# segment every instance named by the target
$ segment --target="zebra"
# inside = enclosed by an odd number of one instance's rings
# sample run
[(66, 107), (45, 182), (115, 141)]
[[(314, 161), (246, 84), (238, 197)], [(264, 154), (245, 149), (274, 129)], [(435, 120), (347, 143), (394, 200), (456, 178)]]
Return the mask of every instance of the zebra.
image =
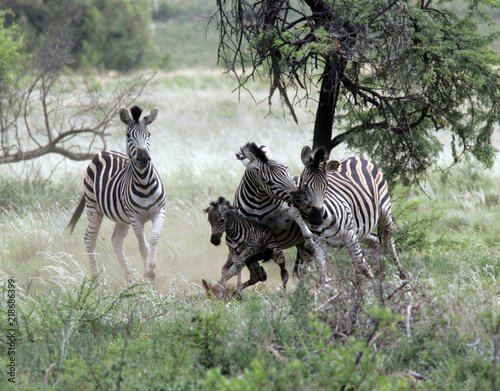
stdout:
[[(322, 247), (323, 240), (335, 247), (347, 247), (358, 273), (373, 277), (371, 269), (365, 260), (359, 244), (364, 242), (373, 248), (380, 271), (382, 271), (382, 265), (380, 257), (381, 246), (379, 237), (372, 231), (378, 225), (382, 235), (385, 247), (390, 253), (403, 281), (409, 280), (409, 275), (400, 262), (396, 252), (393, 236), (393, 222), (391, 214), (391, 205), (387, 182), (382, 174), (371, 162), (359, 157), (350, 157), (340, 161), (328, 160), (328, 154), (325, 148), (321, 147), (312, 151), (310, 147), (306, 145), (301, 152), (301, 159), (304, 165), (304, 169), (300, 177), (299, 187), (302, 191), (301, 196), (309, 199), (309, 207), (301, 209), (304, 218), (307, 222), (317, 242)], [(326, 274), (321, 277), (326, 279)]]
[[(221, 277), (210, 291), (214, 294), (218, 286), (217, 298), (222, 298), (225, 294), (225, 285), (229, 269), (234, 265), (238, 276), (237, 293), (244, 289), (260, 281), (268, 279), (264, 269), (257, 262), (262, 259), (266, 261), (272, 259), (280, 266), (283, 289), (286, 290), (286, 285), (289, 277), (285, 265), (285, 257), (270, 228), (264, 225), (245, 218), (238, 213), (238, 209), (234, 207), (223, 197), (219, 197), (217, 201), (211, 201), (209, 207), (203, 211), (208, 214), (208, 220), (211, 225), (212, 231), (211, 242), (215, 245), (219, 245), (221, 235), (226, 231), (226, 243), (230, 252), (226, 263), (222, 269)], [(241, 285), (241, 271), (244, 265), (248, 267), (250, 274), (250, 279)]]
[[(313, 258), (317, 261), (314, 241), (310, 230), (304, 221), (298, 208), (290, 204), (298, 197), (292, 197), (292, 193), (296, 195), (301, 193), (297, 183), (288, 172), (286, 165), (272, 158), (271, 150), (265, 146), (260, 147), (254, 142), (249, 142), (236, 153), (237, 159), (241, 161), (246, 169), (235, 193), (233, 204), (241, 215), (247, 219), (252, 220), (265, 225), (272, 230), (278, 243), (282, 249), (297, 247), (297, 259), (309, 259)], [(230, 253), (227, 260), (233, 265), (227, 273), (227, 280), (237, 274), (235, 263), (235, 255)], [(233, 257), (232, 262), (229, 261), (229, 257)]]
[[(131, 225), (138, 239), (140, 252), (144, 266), (144, 276), (153, 284), (155, 279), (156, 255), (161, 229), (165, 218), (166, 200), (165, 188), (161, 179), (151, 162), (149, 152), (151, 135), (147, 127), (156, 119), (159, 108), (155, 108), (141, 120), (142, 108), (135, 106), (130, 109), (131, 118), (126, 108), (121, 108), (119, 112), (120, 119), (126, 126), (126, 154), (115, 151), (103, 151), (94, 156), (87, 169), (84, 181), (84, 193), (68, 225), (71, 233), (86, 206), (87, 212), (87, 225), (84, 241), (90, 262), (91, 273), (94, 277), (98, 273), (95, 250), (99, 229), (104, 216), (116, 223), (112, 237), (112, 244), (119, 261), (125, 279), (130, 282), (132, 274), (123, 250), (124, 240)], [(145, 223), (151, 219), (153, 226), (150, 236), (151, 251), (148, 265), (148, 255), (149, 249), (144, 230)]]

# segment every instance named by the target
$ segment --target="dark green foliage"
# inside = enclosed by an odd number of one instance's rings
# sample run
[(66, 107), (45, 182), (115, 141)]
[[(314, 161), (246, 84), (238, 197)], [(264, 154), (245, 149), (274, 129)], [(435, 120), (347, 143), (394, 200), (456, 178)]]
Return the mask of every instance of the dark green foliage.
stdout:
[(85, 22), (86, 37), (83, 42), (83, 47), (80, 57), (83, 65), (89, 67), (100, 69), (112, 69), (123, 71), (140, 68), (146, 66), (153, 55), (153, 48), (151, 27), (150, 4), (148, 0), (135, 1), (129, 0), (114, 0), (110, 1), (92, 1), (86, 13)]
[[(28, 49), (39, 56), (47, 55), (61, 57), (61, 51), (67, 51), (66, 57), (70, 59), (66, 64), (76, 68), (80, 66), (94, 68), (127, 71), (144, 67), (156, 58), (156, 50), (153, 43), (151, 21), (151, 2), (147, 0), (134, 1), (130, 0), (114, 0), (110, 1), (90, 0), (49, 0), (42, 2), (34, 2), (30, 0), (18, 1), (7, 0), (1, 3), (0, 9), (11, 9), (15, 15), (8, 20), (14, 21), (22, 26)], [(56, 48), (54, 42), (59, 42)]]
[(9, 88), (14, 86), (18, 77), (16, 74), (17, 67), (24, 57), (23, 52), (24, 47), (21, 32), (18, 26), (14, 25), (9, 27), (5, 27), (5, 18), (12, 14), (11, 12), (1, 11), (0, 9), (0, 95), (6, 95), (5, 93)]
[[(478, 23), (491, 24), (492, 20), (484, 10), (499, 11), (498, 1), (465, 1), (464, 11), (460, 17), (452, 11), (448, 1), (334, 1), (299, 1), (299, 6), (288, 3), (260, 1), (242, 1), (219, 2), (215, 19), (220, 35), (219, 56), (228, 70), (234, 73), (240, 87), (248, 88), (247, 83), (259, 78), (268, 80), (271, 94), (279, 93), (282, 102), (295, 118), (294, 106), (310, 98), (317, 100), (313, 142), (313, 149), (322, 146), (330, 150), (343, 143), (374, 161), (390, 181), (407, 186), (422, 179), (424, 173), (435, 163), (443, 147), (435, 132), (444, 129), (453, 133), (452, 147), (455, 163), (470, 155), (486, 167), (492, 166), (496, 150), (491, 141), (493, 129), (500, 119), (500, 76), (499, 72), (500, 56), (489, 47), (500, 35), (499, 29), (488, 33), (478, 33)], [(246, 70), (243, 77), (239, 71), (242, 66)]]
[(444, 215), (434, 211), (422, 212), (421, 207), (422, 201), (412, 200), (407, 197), (409, 189), (405, 188), (397, 196), (392, 198), (392, 215), (394, 223), (394, 237), (397, 247), (400, 251), (419, 250), (428, 250), (432, 245), (437, 243), (442, 240), (446, 233), (445, 231), (439, 238), (430, 232), (430, 228), (439, 221)]

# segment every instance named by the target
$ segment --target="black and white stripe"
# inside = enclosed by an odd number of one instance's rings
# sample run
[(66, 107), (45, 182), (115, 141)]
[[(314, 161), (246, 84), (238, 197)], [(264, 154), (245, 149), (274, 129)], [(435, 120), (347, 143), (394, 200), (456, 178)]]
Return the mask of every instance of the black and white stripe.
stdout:
[[(238, 277), (237, 292), (260, 281), (265, 281), (267, 276), (263, 268), (259, 265), (258, 261), (273, 259), (280, 267), (283, 287), (285, 290), (288, 279), (288, 273), (285, 267), (285, 257), (270, 228), (252, 220), (246, 218), (239, 214), (237, 208), (233, 207), (222, 196), (216, 201), (211, 202), (208, 208), (204, 210), (208, 215), (208, 220), (211, 225), (212, 231), (211, 242), (215, 245), (220, 244), (220, 237), (225, 231), (226, 235), (226, 243), (230, 252), (227, 262), (222, 268), (221, 277), (216, 284), (220, 289), (217, 294), (218, 299), (225, 295), (225, 286), (229, 269), (234, 266)], [(250, 279), (242, 285), (241, 280), (241, 269), (246, 265), (250, 272)]]
[[(293, 200), (291, 193), (300, 192), (297, 183), (288, 172), (286, 165), (272, 158), (269, 148), (263, 146), (259, 147), (254, 143), (248, 143), (235, 154), (246, 168), (242, 179), (236, 191), (233, 203), (243, 217), (264, 224), (272, 230), (278, 243), (283, 250), (296, 246), (298, 251), (297, 258), (302, 259), (309, 259), (315, 255), (315, 248), (311, 232), (302, 218), (299, 209), (290, 205)], [(231, 268), (228, 278), (235, 275), (235, 269)]]
[(328, 153), (323, 147), (313, 151), (308, 145), (302, 149), (302, 161), (305, 167), (300, 178), (300, 189), (309, 199), (309, 207), (303, 211), (303, 216), (308, 223), (316, 241), (320, 244), (324, 239), (330, 245), (338, 247), (347, 247), (358, 272), (367, 275), (372, 276), (371, 268), (366, 262), (360, 247), (360, 243), (365, 243), (374, 248), (380, 270), (382, 267), (380, 256), (380, 240), (373, 230), (378, 226), (382, 234), (384, 246), (390, 253), (403, 280), (408, 280), (409, 276), (400, 262), (396, 253), (393, 235), (393, 222), (391, 212), (391, 204), (387, 182), (382, 174), (373, 164), (366, 160), (358, 157), (351, 157), (340, 161), (328, 160)]
[[(91, 271), (94, 276), (98, 272), (95, 255), (96, 240), (103, 217), (105, 216), (116, 223), (112, 238), (112, 244), (121, 266), (125, 279), (130, 280), (131, 271), (124, 254), (123, 247), (124, 239), (131, 225), (139, 242), (139, 247), (144, 265), (144, 275), (153, 283), (155, 278), (156, 254), (160, 233), (165, 217), (166, 199), (165, 188), (151, 161), (149, 153), (150, 143), (150, 134), (148, 127), (156, 118), (159, 109), (155, 108), (141, 120), (142, 109), (135, 105), (131, 110), (132, 118), (124, 107), (120, 111), (120, 119), (126, 125), (127, 153), (112, 151), (104, 151), (97, 154), (88, 166), (84, 182), (84, 195), (74, 213), (68, 226), (73, 230), (85, 207), (87, 211), (87, 227), (84, 240), (90, 261)], [(149, 247), (144, 232), (144, 226), (147, 221), (152, 221), (153, 227), (150, 237), (151, 250), (148, 264)]]

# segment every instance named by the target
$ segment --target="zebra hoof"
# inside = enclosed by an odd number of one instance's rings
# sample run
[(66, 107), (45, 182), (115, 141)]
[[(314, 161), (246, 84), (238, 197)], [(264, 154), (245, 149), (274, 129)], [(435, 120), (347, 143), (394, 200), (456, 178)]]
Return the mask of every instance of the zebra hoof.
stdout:
[(316, 248), (313, 240), (311, 239), (307, 240), (305, 240), (304, 244), (304, 248), (307, 254), (310, 255), (314, 255), (316, 250)]
[(156, 274), (152, 271), (148, 271), (144, 276), (152, 285), (155, 283)]
[(259, 281), (266, 281), (267, 279), (267, 274), (265, 270), (262, 266), (259, 266), (259, 268), (257, 272), (259, 279)]
[(235, 300), (240, 301), (242, 301), (242, 297), (240, 292), (238, 291), (234, 291), (236, 292), (233, 292), (232, 296)]

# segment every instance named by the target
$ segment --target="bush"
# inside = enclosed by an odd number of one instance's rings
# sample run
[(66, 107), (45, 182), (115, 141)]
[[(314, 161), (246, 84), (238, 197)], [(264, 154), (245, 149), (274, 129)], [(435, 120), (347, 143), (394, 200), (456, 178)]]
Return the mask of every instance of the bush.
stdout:
[(21, 25), (28, 39), (27, 46), (33, 53), (37, 53), (41, 56), (59, 54), (54, 52), (49, 53), (45, 46), (52, 41), (54, 36), (64, 37), (64, 41), (70, 41), (67, 47), (54, 49), (58, 51), (68, 51), (73, 60), (71, 66), (75, 68), (82, 66), (90, 68), (109, 69), (124, 71), (141, 68), (156, 60), (157, 55), (152, 36), (151, 2), (147, 0), (113, 0), (107, 1), (93, 0), (71, 1), (47, 0), (41, 3), (34, 3), (30, 0), (15, 1), (7, 0), (0, 7), (11, 8), (15, 15), (12, 19)]
[(85, 21), (86, 36), (83, 42), (83, 47), (80, 57), (82, 65), (93, 68), (110, 69), (125, 71), (144, 67), (154, 55), (151, 27), (151, 18), (149, 8), (150, 2), (146, 0), (137, 1), (125, 0), (112, 0), (104, 2), (97, 2), (88, 9)]
[(19, 27), (16, 25), (12, 25), (6, 29), (5, 25), (5, 18), (8, 12), (0, 10), (0, 96), (4, 95), (3, 91), (13, 85), (16, 80), (15, 72), (17, 69), (19, 63), (25, 55), (23, 53), (24, 47), (23, 39)]

